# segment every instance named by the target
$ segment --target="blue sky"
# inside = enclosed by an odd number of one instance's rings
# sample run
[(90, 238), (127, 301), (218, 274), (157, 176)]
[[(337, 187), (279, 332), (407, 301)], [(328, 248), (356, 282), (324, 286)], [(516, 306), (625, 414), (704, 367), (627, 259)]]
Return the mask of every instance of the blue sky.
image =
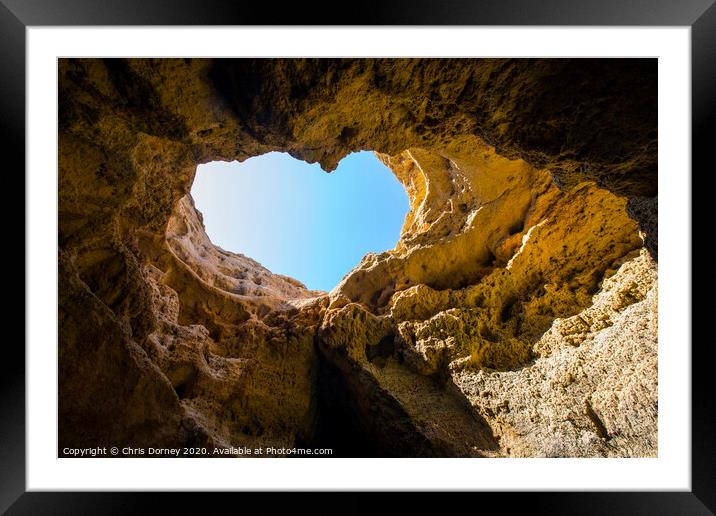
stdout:
[(291, 276), (306, 284), (308, 288), (329, 291), (370, 251), (381, 252), (395, 247), (408, 207), (407, 194), (392, 172), (379, 161), (371, 151), (352, 153), (342, 160), (336, 170), (327, 175), (318, 164), (308, 164), (283, 153), (272, 152), (240, 162), (214, 162), (199, 166), (191, 192), (197, 207), (202, 212), (207, 232), (212, 242), (226, 250), (244, 254), (258, 261), (273, 272)]

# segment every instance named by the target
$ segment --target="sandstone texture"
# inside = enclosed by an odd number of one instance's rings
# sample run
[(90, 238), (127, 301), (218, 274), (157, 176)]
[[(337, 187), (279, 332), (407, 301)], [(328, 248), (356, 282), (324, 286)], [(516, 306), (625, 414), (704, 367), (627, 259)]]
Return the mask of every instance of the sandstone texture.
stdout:
[[(60, 59), (59, 72), (59, 445), (63, 446), (280, 446), (333, 447), (336, 456), (561, 457), (648, 457), (657, 455), (657, 199), (656, 60), (546, 59)], [(332, 170), (349, 151), (374, 150), (405, 187), (411, 202), (397, 247), (389, 252), (367, 255), (330, 293), (311, 291), (295, 279), (274, 274), (250, 258), (211, 244), (189, 192), (198, 163), (242, 159), (277, 150)]]

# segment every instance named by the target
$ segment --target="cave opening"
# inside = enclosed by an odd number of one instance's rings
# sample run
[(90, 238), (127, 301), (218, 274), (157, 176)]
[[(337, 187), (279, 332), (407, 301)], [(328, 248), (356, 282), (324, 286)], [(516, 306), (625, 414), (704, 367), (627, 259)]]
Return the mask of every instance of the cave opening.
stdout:
[(381, 162), (374, 152), (362, 151), (350, 154), (342, 160), (335, 171), (329, 174), (325, 173), (318, 164), (310, 164), (291, 157), (288, 153), (271, 152), (239, 162), (212, 162), (199, 166), (191, 190), (197, 208), (202, 214), (206, 232), (213, 244), (231, 252), (240, 253), (254, 259), (273, 272), (297, 279), (313, 290), (329, 291), (370, 252), (378, 253), (395, 248), (409, 205), (407, 193), (392, 171)]

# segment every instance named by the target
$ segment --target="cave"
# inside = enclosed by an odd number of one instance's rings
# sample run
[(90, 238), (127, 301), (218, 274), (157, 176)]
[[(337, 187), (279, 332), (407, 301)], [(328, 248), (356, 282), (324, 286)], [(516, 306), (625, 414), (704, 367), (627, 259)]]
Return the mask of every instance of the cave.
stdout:
[[(657, 453), (657, 63), (655, 59), (60, 59), (58, 63), (59, 135), (59, 400), (59, 447), (154, 446), (333, 448), (335, 457), (654, 457)], [(364, 255), (330, 292), (311, 291), (295, 278), (274, 273), (250, 257), (212, 245), (190, 192), (198, 166), (215, 161), (240, 161), (278, 151), (333, 172), (347, 154), (371, 150), (403, 186), (410, 202), (395, 249)]]

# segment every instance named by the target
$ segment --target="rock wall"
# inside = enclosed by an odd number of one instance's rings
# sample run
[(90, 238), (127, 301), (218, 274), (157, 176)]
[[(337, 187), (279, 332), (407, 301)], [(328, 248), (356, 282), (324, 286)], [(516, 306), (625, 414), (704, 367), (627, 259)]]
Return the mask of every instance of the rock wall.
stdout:
[[(59, 370), (60, 446), (298, 445), (334, 447), (337, 455), (478, 456), (653, 456), (657, 454), (656, 67), (655, 60), (403, 59), (314, 60), (64, 59), (59, 61)], [(345, 154), (358, 149), (373, 149), (406, 188), (411, 204), (398, 245), (390, 252), (368, 255), (329, 293), (310, 291), (294, 279), (273, 274), (252, 259), (213, 246), (188, 193), (198, 163), (241, 159), (271, 151), (284, 151), (331, 171)]]

